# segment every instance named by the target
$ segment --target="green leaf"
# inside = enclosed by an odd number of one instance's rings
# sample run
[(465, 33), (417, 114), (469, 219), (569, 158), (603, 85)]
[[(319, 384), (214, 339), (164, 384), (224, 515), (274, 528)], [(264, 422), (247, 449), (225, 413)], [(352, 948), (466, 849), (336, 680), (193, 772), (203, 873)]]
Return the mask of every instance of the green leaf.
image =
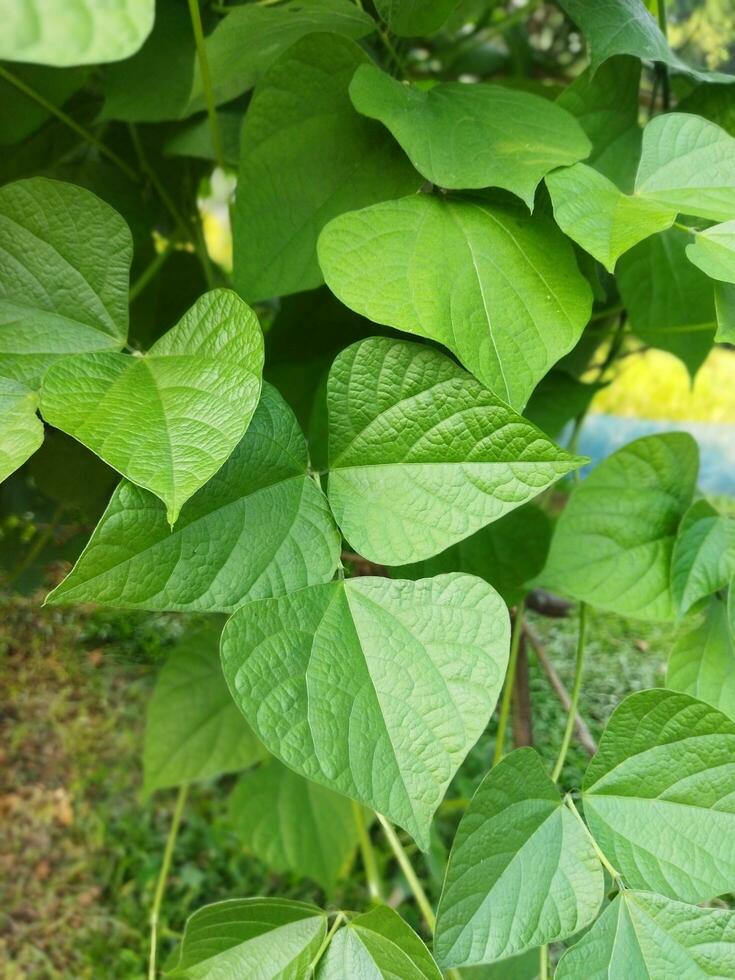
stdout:
[(233, 292), (221, 289), (203, 294), (175, 327), (165, 333), (143, 357), (108, 352), (79, 355), (58, 361), (45, 375), (41, 393), (41, 411), (45, 419), (87, 446), (129, 480), (156, 494), (166, 505), (169, 524), (174, 525), (185, 502), (217, 472), (246, 432), (259, 398), (263, 363), (263, 337), (256, 314)]
[[(252, 4), (234, 6), (206, 39), (207, 57), (213, 82), (213, 92), (216, 105), (228, 102), (253, 87), (273, 62), (284, 52), (308, 34), (322, 32), (357, 40), (375, 31), (375, 24), (371, 17), (348, 0), (290, 0), (275, 7)], [(200, 69), (197, 63), (188, 112), (204, 109), (206, 104)], [(326, 79), (328, 61), (322, 66)]]
[(188, 919), (175, 966), (166, 972), (165, 976), (193, 980), (214, 980), (218, 978), (261, 977), (276, 980), (297, 980), (308, 975), (310, 965), (326, 936), (327, 915), (313, 905), (280, 898), (249, 898), (224, 901), (200, 908)]
[(646, 889), (696, 904), (733, 889), (735, 885), (735, 722), (713, 707), (684, 694), (663, 690), (650, 690), (627, 696), (611, 717), (583, 780), (584, 810), (590, 829), (604, 854), (621, 873), (630, 887)]
[[(9, 145), (19, 143), (38, 129), (51, 116), (51, 109), (22, 92), (9, 81), (0, 77), (0, 145)], [(89, 72), (86, 68), (58, 69), (44, 66), (19, 64), (14, 66), (12, 74), (23, 83), (34, 90), (50, 106), (60, 107), (89, 80)]]
[(371, 338), (351, 346), (337, 357), (330, 373), (327, 395), (329, 414), (329, 498), (332, 511), (347, 540), (363, 556), (382, 565), (414, 562), (433, 556), (534, 497), (561, 476), (575, 469), (584, 461), (559, 448), (444, 355), (423, 345), (384, 338)]
[(717, 125), (698, 116), (686, 113), (666, 113), (653, 118), (644, 128), (641, 157), (636, 178), (635, 192), (638, 196), (684, 213), (718, 221), (726, 221), (735, 215), (735, 139)]
[(47, 600), (50, 604), (92, 602), (124, 608), (232, 612), (240, 603), (330, 580), (339, 562), (340, 539), (321, 490), (308, 474), (306, 443), (290, 410), (272, 387), (266, 385), (247, 433), (217, 474), (185, 505), (176, 527), (171, 531), (164, 506), (152, 494), (123, 480), (77, 564)]
[(586, 162), (627, 193), (633, 190), (636, 169), (640, 153), (642, 132), (638, 124), (641, 63), (636, 57), (618, 56), (610, 59), (595, 72), (588, 68), (563, 89), (557, 100), (559, 105), (575, 116), (592, 144), (592, 150)]
[(409, 980), (441, 980), (442, 975), (424, 943), (392, 908), (380, 906), (352, 918), (336, 933), (316, 973), (317, 980)]
[(677, 213), (657, 203), (621, 193), (612, 182), (592, 168), (582, 163), (547, 175), (546, 182), (552, 200), (556, 222), (563, 231), (606, 267), (612, 273), (619, 256), (647, 237), (672, 226)]
[(0, 275), (0, 373), (36, 388), (47, 367), (63, 354), (121, 349), (128, 332), (128, 278), (132, 255), (132, 239), (127, 225), (114, 210), (90, 192), (73, 185), (37, 177), (0, 187), (0, 249), (6, 255)]
[(329, 288), (348, 306), (372, 320), (443, 343), (484, 384), (515, 408), (522, 409), (533, 389), (551, 366), (576, 345), (590, 316), (592, 297), (588, 284), (578, 270), (572, 248), (549, 218), (528, 216), (520, 205), (489, 203), (482, 198), (467, 200), (422, 194), (339, 216), (324, 229), (318, 243), (319, 260)]
[(218, 654), (221, 625), (206, 623), (187, 632), (168, 653), (168, 658), (159, 673), (154, 691), (148, 706), (143, 755), (144, 789), (147, 794), (159, 789), (216, 777), (248, 768), (265, 755), (264, 750), (233, 703), (223, 676)]
[(695, 241), (687, 246), (686, 253), (690, 261), (712, 279), (735, 285), (735, 220), (717, 225), (695, 234)]
[(698, 452), (694, 439), (686, 433), (668, 433), (640, 438), (622, 448), (600, 464), (573, 492), (555, 527), (547, 566), (538, 579), (544, 586), (590, 604), (622, 615), (651, 620), (672, 620), (675, 612), (669, 584), (672, 552), (679, 523), (692, 498), (697, 478)]
[[(197, 117), (197, 119), (178, 131), (165, 145), (164, 151), (167, 156), (182, 156), (215, 161), (217, 157), (212, 138), (212, 127), (208, 117)], [(222, 110), (217, 113), (218, 127), (221, 139), (223, 159), (225, 163), (237, 168), (240, 158), (240, 140), (243, 121), (243, 113)]]
[(564, 804), (558, 789), (546, 772), (542, 760), (533, 749), (522, 748), (511, 753), (488, 773), (471, 801), (455, 836), (439, 906), (434, 952), (443, 967), (489, 963), (574, 934), (594, 920), (603, 898), (604, 874), (589, 837), (581, 823)]
[(715, 282), (714, 296), (717, 325), (717, 331), (714, 338), (715, 342), (735, 344), (735, 290), (730, 283)]
[(680, 529), (674, 547), (671, 572), (672, 593), (680, 615), (684, 615), (701, 599), (727, 586), (735, 570), (735, 519), (719, 515), (706, 501), (699, 501), (690, 508), (691, 518)]
[(451, 83), (439, 84), (428, 89), (405, 85), (374, 66), (367, 64), (357, 69), (349, 89), (353, 104), (359, 112), (384, 124), (402, 146), (414, 166), (427, 180), (446, 188), (459, 189), (501, 187), (521, 197), (532, 211), (536, 186), (551, 169), (575, 163), (588, 155), (590, 144), (579, 124), (565, 110), (541, 97), (502, 86)]
[(356, 68), (368, 58), (353, 41), (334, 35), (319, 34), (302, 39), (285, 53), (266, 74), (255, 93), (246, 115), (241, 140), (241, 162), (233, 217), (234, 281), (239, 292), (249, 301), (315, 288), (323, 281), (316, 254), (316, 242), (322, 228), (337, 214), (417, 190), (421, 181), (390, 136), (381, 127), (360, 117), (349, 102), (348, 84)]
[[(240, 778), (229, 799), (229, 815), (235, 831), (246, 850), (265, 862), (270, 869), (312, 878), (331, 894), (338, 880), (348, 872), (358, 840), (352, 803), (344, 797), (298, 775), (275, 759), (271, 760)], [(228, 700), (244, 725), (242, 717), (227, 691)]]
[(544, 377), (534, 391), (524, 410), (524, 416), (551, 438), (558, 438), (567, 423), (586, 413), (594, 397), (605, 385), (595, 382), (582, 382), (565, 371), (554, 369)]
[(414, 564), (403, 565), (390, 571), (395, 577), (415, 579), (448, 572), (464, 572), (482, 578), (495, 588), (508, 606), (516, 605), (526, 593), (525, 583), (535, 577), (544, 567), (551, 535), (551, 523), (545, 511), (533, 504), (526, 504), (434, 557)]
[(58, 66), (73, 66), (117, 61), (128, 57), (138, 50), (151, 30), (154, 22), (154, 0), (60, 0), (0, 0), (0, 22), (4, 23), (0, 45), (0, 59)]
[(642, 0), (595, 0), (559, 0), (559, 4), (577, 25), (587, 39), (591, 66), (593, 72), (610, 57), (621, 54), (633, 55), (645, 61), (660, 61), (699, 80), (719, 83), (730, 83), (735, 81), (735, 76), (722, 73), (695, 70), (678, 58), (671, 50), (655, 19)]
[(380, 812), (409, 831), (423, 849), (428, 849), (430, 821), (453, 775), (487, 724), (502, 685), (509, 649), (509, 618), (502, 600), (484, 581), (465, 575), (447, 575), (414, 582), (367, 577), (334, 582), (241, 607), (226, 625), (222, 642), (223, 667), (233, 698), (268, 749), (298, 773)]
[(699, 980), (706, 977), (726, 977), (732, 972), (735, 961), (735, 914), (728, 910), (698, 908), (651, 893), (625, 890), (606, 908), (600, 918), (584, 937), (561, 958), (554, 980), (667, 980), (674, 977), (684, 980)]
[(727, 598), (727, 614), (731, 637), (735, 640), (735, 574), (730, 581)]
[(458, 4), (458, 0), (376, 0), (375, 6), (391, 32), (397, 35), (411, 37), (425, 36), (434, 33), (441, 27)]
[(2, 436), (0, 443), (0, 482), (2, 482), (24, 463), (42, 444), (44, 436), (44, 427), (36, 412), (39, 397), (23, 385), (10, 379), (0, 377), (0, 429)]
[(710, 602), (703, 622), (677, 638), (668, 660), (667, 686), (673, 690), (689, 694), (718, 708), (731, 718), (735, 718), (735, 635), (731, 634), (728, 619), (726, 602), (714, 597)]
[(670, 352), (681, 359), (693, 378), (708, 355), (713, 343), (716, 319), (712, 282), (687, 259), (686, 248), (691, 239), (687, 233), (677, 228), (671, 228), (644, 241), (622, 256), (617, 266), (617, 282), (623, 303), (628, 313), (631, 328), (638, 338), (648, 345)]

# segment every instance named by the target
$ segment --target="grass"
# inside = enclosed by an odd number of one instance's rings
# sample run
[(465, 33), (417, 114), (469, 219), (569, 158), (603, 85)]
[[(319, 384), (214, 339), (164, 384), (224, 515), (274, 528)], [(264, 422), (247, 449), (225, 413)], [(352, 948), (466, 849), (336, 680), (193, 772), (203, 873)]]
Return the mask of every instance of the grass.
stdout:
[[(58, 611), (19, 599), (5, 604), (0, 642), (0, 680), (6, 701), (0, 732), (3, 757), (0, 814), (7, 831), (2, 862), (0, 953), (8, 980), (35, 978), (138, 978), (144, 975), (149, 940), (147, 920), (173, 804), (173, 791), (142, 800), (140, 763), (145, 707), (158, 664), (182, 626), (182, 617)], [(160, 962), (174, 946), (189, 912), (206, 902), (239, 895), (278, 894), (329, 902), (313, 883), (274, 873), (242, 850), (227, 815), (226, 799), (233, 778), (193, 787), (175, 850), (172, 874), (164, 902)], [(671, 636), (670, 628), (635, 625), (613, 616), (591, 612), (590, 645), (581, 711), (596, 738), (615, 704), (630, 691), (661, 684)], [(530, 653), (530, 678), (536, 746), (551, 766), (558, 748), (564, 713)], [(404, 838), (432, 899), (437, 900), (447, 850), (461, 811), (448, 809), (437, 821), (431, 853), (424, 857)], [(576, 638), (576, 620), (546, 620), (530, 617), (565, 684), (571, 682)], [(448, 797), (470, 796), (487, 769), (493, 754), (494, 720), (454, 781)], [(393, 902), (413, 925), (420, 927), (404, 881), (374, 828), (379, 863)], [(369, 904), (359, 869), (332, 900), (352, 909)], [(588, 757), (574, 744), (561, 778), (566, 787), (578, 787)]]

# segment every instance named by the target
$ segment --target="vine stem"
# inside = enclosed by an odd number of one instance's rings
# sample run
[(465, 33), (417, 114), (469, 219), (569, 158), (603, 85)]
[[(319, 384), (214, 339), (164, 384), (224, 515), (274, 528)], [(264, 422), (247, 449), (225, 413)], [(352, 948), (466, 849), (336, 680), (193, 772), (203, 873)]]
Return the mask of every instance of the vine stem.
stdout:
[(370, 897), (374, 902), (383, 903), (382, 886), (374, 851), (365, 822), (363, 808), (353, 799), (352, 804), (353, 816), (357, 831), (361, 855)]
[(103, 143), (94, 133), (80, 124), (60, 108), (55, 105), (3, 66), (0, 66), (0, 77), (8, 82), (51, 114), (55, 116), (70, 129), (83, 139), (92, 145), (104, 156), (120, 169), (123, 174), (133, 182), (137, 182), (139, 178), (135, 171), (117, 154)]
[(308, 975), (312, 975), (330, 943), (332, 938), (342, 923), (346, 921), (346, 915), (340, 910), (336, 915), (332, 924), (325, 936), (321, 944), (309, 966), (308, 971)]
[(517, 666), (522, 632), (525, 606), (525, 599), (517, 605), (511, 639), (509, 660), (499, 716), (493, 760), (493, 766), (497, 765), (503, 757), (504, 752), (505, 736), (508, 721)]
[(434, 934), (436, 923), (436, 917), (430, 902), (393, 827), (388, 820), (379, 813), (375, 813), (381, 825), (390, 846), (399, 865), (405, 876), (415, 900), (431, 934)]
[(563, 767), (572, 737), (575, 725), (585, 659), (586, 648), (585, 644), (587, 619), (587, 605), (583, 601), (579, 606), (579, 626), (575, 665), (575, 671), (573, 685), (570, 697), (570, 704), (563, 736), (557, 759), (551, 775), (552, 781), (557, 782)]
[(565, 795), (564, 802), (580, 824), (591, 843), (596, 854), (601, 863), (612, 877), (614, 881), (620, 882), (621, 876), (620, 872), (611, 864), (602, 851), (578, 811), (570, 794)]
[(188, 795), (189, 786), (186, 782), (180, 786), (177, 796), (164, 852), (163, 859), (156, 886), (150, 920), (151, 929), (148, 980), (155, 980), (156, 968), (158, 927), (160, 912), (176, 840), (186, 800)]
[(548, 945), (544, 945), (539, 948), (539, 980), (548, 980), (548, 968), (549, 964), (548, 955)]
[(201, 73), (210, 128), (216, 161), (220, 168), (224, 169), (224, 157), (220, 130), (216, 110), (211, 74), (208, 59), (199, 6), (199, 0), (188, 0), (189, 9), (197, 52), (197, 56)]
[(131, 286), (129, 292), (129, 303), (132, 304), (154, 278), (170, 256), (174, 248), (174, 242), (170, 239), (166, 244), (165, 248), (158, 252), (136, 280)]

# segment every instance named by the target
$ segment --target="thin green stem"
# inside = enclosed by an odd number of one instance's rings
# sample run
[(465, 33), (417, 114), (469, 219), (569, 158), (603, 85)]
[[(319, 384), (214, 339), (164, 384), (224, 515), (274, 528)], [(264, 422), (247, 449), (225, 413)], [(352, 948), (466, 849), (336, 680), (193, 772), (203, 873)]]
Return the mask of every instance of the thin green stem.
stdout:
[(542, 945), (539, 950), (539, 980), (548, 980), (548, 969), (549, 965), (548, 952), (548, 945)]
[(434, 934), (436, 923), (436, 917), (430, 902), (392, 825), (380, 813), (376, 814), (395, 857), (406, 879), (418, 907), (431, 934)]
[(116, 153), (108, 147), (92, 132), (80, 124), (65, 112), (4, 67), (0, 66), (0, 77), (8, 82), (51, 114), (55, 116), (70, 129), (83, 139), (92, 145), (104, 156), (120, 169), (122, 173), (132, 181), (137, 182), (138, 176), (134, 170)]
[(44, 530), (38, 534), (23, 558), (17, 563), (10, 573), (4, 584), (6, 589), (13, 585), (22, 574), (28, 569), (50, 541), (65, 509), (64, 503), (59, 503), (55, 509), (48, 524)]
[(155, 171), (149, 162), (136, 128), (134, 124), (129, 124), (129, 133), (142, 170), (148, 178), (161, 201), (175, 223), (180, 232), (187, 240), (192, 241), (194, 237), (190, 224), (180, 212)]
[[(670, 108), (671, 100), (670, 84), (668, 66), (663, 62), (656, 62), (656, 70), (661, 80), (663, 110), (667, 112)], [(657, 12), (659, 28), (667, 41), (667, 23), (666, 0), (657, 0)]]
[(582, 827), (594, 850), (598, 858), (610, 875), (614, 881), (621, 885), (621, 873), (611, 864), (602, 851), (578, 811), (570, 794), (566, 794), (564, 801), (568, 808), (574, 815)]
[(383, 903), (382, 885), (373, 847), (365, 822), (363, 808), (353, 799), (352, 803), (353, 815), (356, 827), (362, 860), (369, 892), (372, 902)]
[(509, 717), (523, 625), (525, 603), (523, 599), (517, 606), (512, 630), (509, 660), (499, 715), (493, 760), (493, 766), (497, 765), (502, 759), (504, 754), (505, 736)]
[(377, 26), (377, 30), (378, 36), (389, 54), (400, 75), (405, 78), (407, 74), (405, 65), (397, 50), (391, 40), (388, 31), (381, 26)]
[(213, 146), (217, 163), (220, 167), (224, 169), (224, 157), (215, 101), (211, 74), (208, 59), (199, 6), (199, 0), (188, 0), (189, 9), (206, 103)]
[(702, 233), (698, 230), (683, 223), (678, 221), (674, 221), (673, 224), (674, 227), (691, 235), (695, 236)]
[(320, 946), (315, 955), (308, 968), (307, 976), (313, 976), (317, 966), (329, 945), (334, 935), (343, 922), (346, 922), (346, 915), (340, 910), (336, 915)]
[(590, 317), (590, 322), (594, 322), (603, 319), (619, 314), (624, 310), (624, 306), (621, 304), (616, 304), (593, 313)]
[(160, 912), (176, 840), (185, 804), (188, 794), (189, 786), (185, 783), (179, 788), (173, 812), (171, 824), (166, 842), (162, 863), (157, 882), (150, 919), (151, 932), (148, 976), (148, 980), (155, 980), (156, 968), (158, 927)]
[(174, 249), (174, 242), (170, 239), (163, 250), (157, 253), (135, 282), (131, 285), (129, 293), (129, 303), (133, 303), (155, 277), (168, 259)]
[(579, 628), (576, 654), (574, 679), (570, 699), (570, 704), (563, 736), (557, 759), (552, 772), (552, 778), (554, 782), (558, 781), (560, 774), (562, 770), (573, 734), (581, 688), (586, 649), (587, 604), (582, 602), (579, 607)]

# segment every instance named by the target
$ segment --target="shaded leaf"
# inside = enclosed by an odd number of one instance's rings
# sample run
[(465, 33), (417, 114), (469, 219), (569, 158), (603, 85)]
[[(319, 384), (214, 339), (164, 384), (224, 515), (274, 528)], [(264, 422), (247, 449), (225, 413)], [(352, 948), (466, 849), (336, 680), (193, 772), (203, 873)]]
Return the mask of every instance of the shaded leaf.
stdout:
[(76, 438), (131, 481), (156, 494), (166, 505), (169, 524), (175, 524), (182, 506), (216, 473), (242, 438), (258, 403), (263, 365), (263, 338), (256, 315), (234, 292), (220, 289), (203, 294), (175, 327), (162, 336), (143, 357), (106, 352), (81, 355), (59, 360), (45, 375), (41, 395), (41, 412), (47, 421)]
[(575, 469), (584, 461), (559, 448), (444, 355), (423, 345), (384, 338), (371, 338), (350, 347), (337, 357), (330, 373), (327, 395), (329, 415), (329, 498), (332, 511), (347, 540), (364, 557), (381, 564), (399, 564), (431, 557), (534, 497), (561, 476)]
[(672, 552), (679, 523), (693, 496), (698, 471), (698, 449), (693, 437), (684, 433), (668, 433), (640, 438), (622, 448), (601, 463), (573, 492), (555, 527), (547, 566), (539, 577), (540, 583), (553, 590), (618, 614), (652, 620), (671, 620), (675, 611), (669, 583)]
[(126, 340), (128, 321), (128, 278), (132, 255), (132, 239), (127, 225), (115, 211), (90, 192), (73, 185), (37, 177), (0, 187), (0, 247), (6, 256), (0, 275), (0, 372), (35, 388), (48, 366), (63, 354), (120, 349)]
[(218, 653), (221, 624), (206, 623), (187, 632), (168, 653), (168, 658), (159, 673), (154, 691), (148, 705), (143, 755), (144, 783), (145, 792), (210, 778), (246, 769), (264, 756), (265, 752), (232, 701), (222, 673)]
[[(346, 211), (415, 191), (422, 182), (390, 136), (376, 124), (365, 120), (351, 107), (347, 86), (356, 68), (367, 61), (367, 56), (353, 41), (334, 35), (319, 34), (302, 39), (287, 51), (269, 70), (257, 88), (245, 118), (241, 141), (241, 159), (233, 217), (234, 281), (240, 294), (252, 301), (317, 287), (323, 280), (316, 257), (316, 243), (321, 229), (334, 217)], [(274, 171), (273, 159), (280, 161)]]
[(42, 444), (44, 436), (44, 427), (36, 412), (38, 396), (23, 385), (10, 379), (0, 377), (0, 431), (2, 435), (0, 442), (0, 483), (4, 480), (28, 459)]
[(590, 829), (605, 855), (622, 874), (630, 887), (647, 889), (694, 904), (732, 890), (735, 885), (735, 722), (713, 707), (684, 694), (663, 690), (648, 690), (628, 696), (611, 717), (583, 780), (584, 810)]
[(528, 216), (520, 205), (490, 203), (483, 199), (443, 198), (422, 194), (339, 216), (324, 229), (318, 243), (319, 259), (328, 286), (346, 305), (374, 321), (438, 341), (450, 349), (476, 377), (510, 405), (521, 410), (531, 392), (552, 365), (575, 346), (590, 316), (592, 296), (587, 282), (579, 272), (571, 247), (548, 218)]
[(367, 64), (357, 69), (349, 88), (351, 100), (359, 112), (384, 124), (396, 138), (417, 170), (427, 179), (443, 187), (457, 189), (500, 187), (520, 196), (532, 210), (536, 186), (551, 169), (575, 163), (589, 154), (590, 144), (576, 120), (558, 106), (541, 97), (502, 86), (441, 83), (428, 89), (404, 84), (373, 65)]
[(674, 976), (683, 980), (698, 980), (705, 977), (726, 977), (735, 969), (735, 913), (721, 909), (702, 909), (647, 892), (625, 890), (619, 894), (585, 936), (562, 957), (555, 975), (556, 980), (666, 980)]
[(546, 772), (542, 760), (533, 749), (525, 748), (512, 752), (488, 773), (471, 801), (455, 837), (439, 907), (434, 951), (442, 967), (493, 962), (571, 935), (594, 920), (603, 898), (603, 872), (589, 837), (580, 822), (563, 803), (560, 792)]
[(185, 506), (173, 531), (167, 522), (165, 507), (154, 495), (123, 480), (74, 569), (46, 600), (52, 604), (91, 601), (111, 606), (157, 610), (189, 610), (230, 612), (242, 602), (330, 580), (338, 564), (340, 539), (322, 492), (309, 475), (305, 441), (292, 414), (275, 390), (266, 385), (249, 429), (226, 463)]
[(275, 599), (244, 604), (228, 622), (221, 641), (224, 672), (236, 703), (269, 750), (300, 774), (383, 813), (411, 833), (423, 849), (428, 849), (431, 818), (455, 772), (487, 724), (501, 687), (508, 656), (509, 626), (507, 611), (499, 596), (481, 579), (455, 574), (413, 582), (367, 577), (316, 586)]
[(551, 438), (558, 438), (567, 424), (587, 411), (594, 397), (605, 385), (594, 382), (582, 382), (563, 370), (553, 370), (545, 376), (534, 390), (529, 401), (524, 410), (524, 416)]
[(437, 31), (444, 24), (460, 0), (376, 0), (376, 8), (391, 32), (400, 36), (416, 37), (429, 35)]
[(667, 675), (667, 686), (673, 690), (689, 694), (718, 708), (731, 718), (735, 718), (735, 636), (730, 632), (726, 602), (714, 597), (709, 604), (703, 621), (677, 638), (669, 657)]
[[(51, 115), (50, 109), (24, 93), (4, 78), (0, 78), (0, 146), (18, 143), (36, 131)], [(76, 92), (83, 87), (88, 79), (89, 71), (83, 68), (61, 69), (37, 65), (18, 65), (13, 66), (13, 75), (40, 95), (42, 99), (53, 106), (60, 107)]]

